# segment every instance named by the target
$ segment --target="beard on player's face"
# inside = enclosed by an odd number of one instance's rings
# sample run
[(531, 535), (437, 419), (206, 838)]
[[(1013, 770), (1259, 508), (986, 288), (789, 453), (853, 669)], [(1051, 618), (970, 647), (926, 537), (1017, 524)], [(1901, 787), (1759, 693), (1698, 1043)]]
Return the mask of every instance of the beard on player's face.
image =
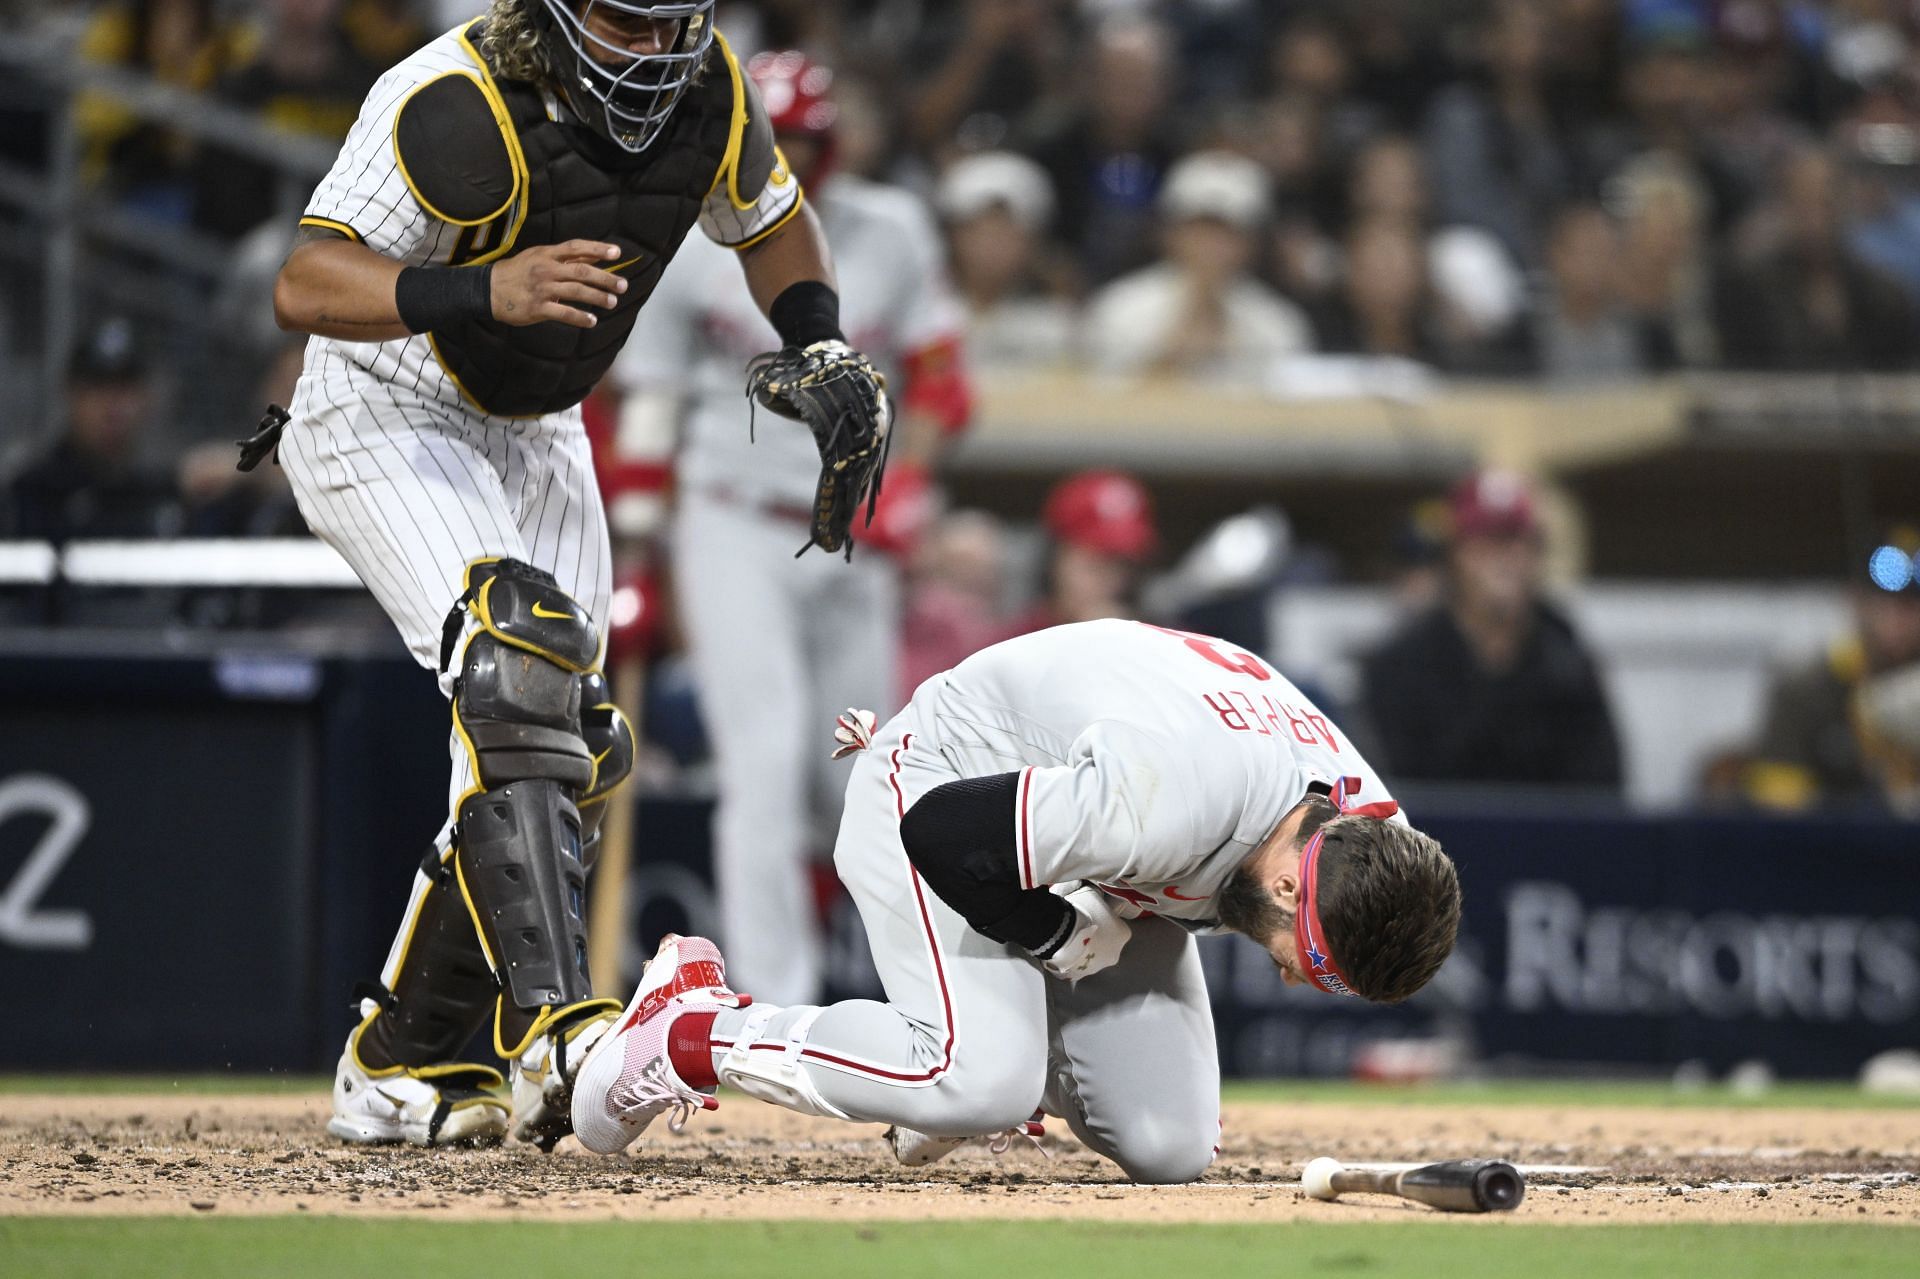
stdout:
[(1246, 936), (1271, 952), (1276, 941), (1285, 939), (1290, 945), (1295, 919), (1294, 912), (1282, 906), (1275, 898), (1256, 866), (1262, 859), (1256, 855), (1246, 859), (1232, 872), (1217, 898), (1219, 919), (1226, 928)]

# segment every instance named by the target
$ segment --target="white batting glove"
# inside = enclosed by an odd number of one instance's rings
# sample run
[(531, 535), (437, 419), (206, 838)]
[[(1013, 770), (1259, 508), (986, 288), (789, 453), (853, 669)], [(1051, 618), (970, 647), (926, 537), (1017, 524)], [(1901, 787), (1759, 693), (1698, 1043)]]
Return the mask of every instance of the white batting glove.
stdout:
[(838, 760), (869, 748), (877, 725), (877, 717), (873, 712), (849, 707), (837, 717), (834, 738), (839, 745), (830, 758)]
[(1118, 914), (1108, 894), (1089, 882), (1053, 885), (1051, 891), (1064, 898), (1075, 914), (1076, 919), (1068, 936), (1041, 964), (1047, 971), (1072, 983), (1115, 965), (1131, 934), (1131, 925)]

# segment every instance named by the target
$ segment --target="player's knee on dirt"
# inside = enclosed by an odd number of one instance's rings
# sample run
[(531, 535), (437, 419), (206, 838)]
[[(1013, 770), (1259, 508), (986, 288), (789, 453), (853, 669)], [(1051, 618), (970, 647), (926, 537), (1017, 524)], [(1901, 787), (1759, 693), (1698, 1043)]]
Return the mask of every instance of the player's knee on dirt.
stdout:
[(631, 774), (636, 758), (636, 740), (628, 719), (615, 703), (605, 677), (596, 671), (581, 676), (581, 732), (593, 764), (593, 775), (576, 802), (582, 819), (583, 859), (590, 870), (597, 855), (599, 834), (609, 798)]
[(591, 998), (585, 931), (585, 866), (578, 796), (593, 783), (596, 769), (581, 727), (582, 678), (598, 657), (598, 635), (584, 608), (562, 591), (550, 575), (515, 560), (480, 561), (468, 569), (466, 589), (449, 618), (442, 658), (458, 660), (453, 703), (455, 724), (477, 778), (476, 789), (463, 798), (456, 815), (455, 871), (492, 968), (517, 1009), (567, 1008)]
[(1198, 1180), (1213, 1162), (1218, 1133), (1217, 1124), (1197, 1124), (1174, 1117), (1153, 1114), (1143, 1107), (1140, 1115), (1129, 1117), (1123, 1129), (1108, 1141), (1097, 1144), (1100, 1152), (1118, 1164), (1134, 1183), (1156, 1185), (1183, 1184)]

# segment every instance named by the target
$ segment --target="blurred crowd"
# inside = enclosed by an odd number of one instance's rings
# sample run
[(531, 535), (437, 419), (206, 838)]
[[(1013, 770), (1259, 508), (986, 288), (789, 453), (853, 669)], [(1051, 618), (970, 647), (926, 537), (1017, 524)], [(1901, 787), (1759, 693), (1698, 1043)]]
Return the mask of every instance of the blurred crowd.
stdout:
[[(981, 366), (1082, 364), (1111, 373), (1180, 373), (1235, 387), (1283, 390), (1353, 381), (1353, 356), (1408, 360), (1451, 374), (1591, 381), (1680, 368), (1897, 369), (1920, 360), (1920, 4), (1907, 0), (912, 0), (722, 0), (721, 23), (739, 49), (798, 45), (839, 71), (845, 168), (917, 188), (942, 216)], [(434, 33), (484, 7), (483, 0), (108, 0), (85, 11), (82, 52), (327, 139), (342, 136), (378, 71)], [(80, 119), (88, 178), (145, 211), (233, 240), (275, 205), (276, 174), (258, 162), (145, 125), (104, 98), (87, 98)]]
[[(1170, 375), (1255, 393), (1363, 389), (1390, 363), (1454, 375), (1594, 383), (1683, 369), (1893, 370), (1920, 363), (1920, 0), (722, 0), (720, 22), (738, 50), (798, 45), (837, 70), (839, 166), (919, 192), (944, 228), (951, 278), (970, 315), (969, 362), (988, 375), (1075, 365), (1109, 376)], [(1523, 480), (1482, 473), (1408, 520), (1397, 627), (1365, 660), (1358, 702), (1343, 708), (1396, 779), (1619, 788), (1622, 748), (1594, 658), (1544, 587), (1544, 529)], [(1030, 530), (972, 510), (937, 519), (910, 558), (903, 689), (993, 640), (1061, 621), (1139, 615), (1264, 649), (1270, 593), (1329, 573), (1271, 509), (1237, 516), (1168, 567), (1146, 488), (1124, 473), (1090, 470), (1055, 487)], [(329, 140), (342, 137), (383, 67), (482, 7), (482, 0), (108, 0), (43, 8), (38, 21), (72, 29), (83, 55)], [(0, 486), (0, 537), (246, 536), (300, 531), (299, 517), (272, 467), (241, 477), (224, 441), (153, 466), (142, 441), (163, 390), (130, 327), (115, 320), (91, 328), (67, 368), (64, 424)], [(1761, 739), (1718, 762), (1710, 787), (1771, 807), (1911, 794), (1920, 781), (1886, 742), (1920, 719), (1920, 584), (1856, 581), (1856, 630), (1816, 667), (1781, 677)], [(101, 95), (79, 100), (85, 179), (96, 196), (239, 249), (271, 270), (283, 252), (282, 177), (271, 165), (145, 122)], [(104, 620), (103, 607), (230, 625), (274, 621), (266, 597), (233, 592), (68, 601), (56, 593), (31, 604), (46, 621)], [(260, 341), (259, 399), (286, 403), (301, 349), (272, 335)], [(45, 135), (27, 127), (0, 136), (0, 159), (45, 162)]]

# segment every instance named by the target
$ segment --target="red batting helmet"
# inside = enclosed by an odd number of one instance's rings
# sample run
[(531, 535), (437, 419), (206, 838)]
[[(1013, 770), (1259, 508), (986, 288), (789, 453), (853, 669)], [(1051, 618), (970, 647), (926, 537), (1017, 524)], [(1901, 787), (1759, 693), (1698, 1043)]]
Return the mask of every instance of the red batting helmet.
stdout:
[(820, 142), (821, 159), (814, 175), (816, 181), (831, 167), (833, 152), (833, 131), (839, 109), (832, 96), (833, 72), (796, 49), (761, 52), (749, 60), (745, 70), (758, 88), (775, 135), (812, 138)]

